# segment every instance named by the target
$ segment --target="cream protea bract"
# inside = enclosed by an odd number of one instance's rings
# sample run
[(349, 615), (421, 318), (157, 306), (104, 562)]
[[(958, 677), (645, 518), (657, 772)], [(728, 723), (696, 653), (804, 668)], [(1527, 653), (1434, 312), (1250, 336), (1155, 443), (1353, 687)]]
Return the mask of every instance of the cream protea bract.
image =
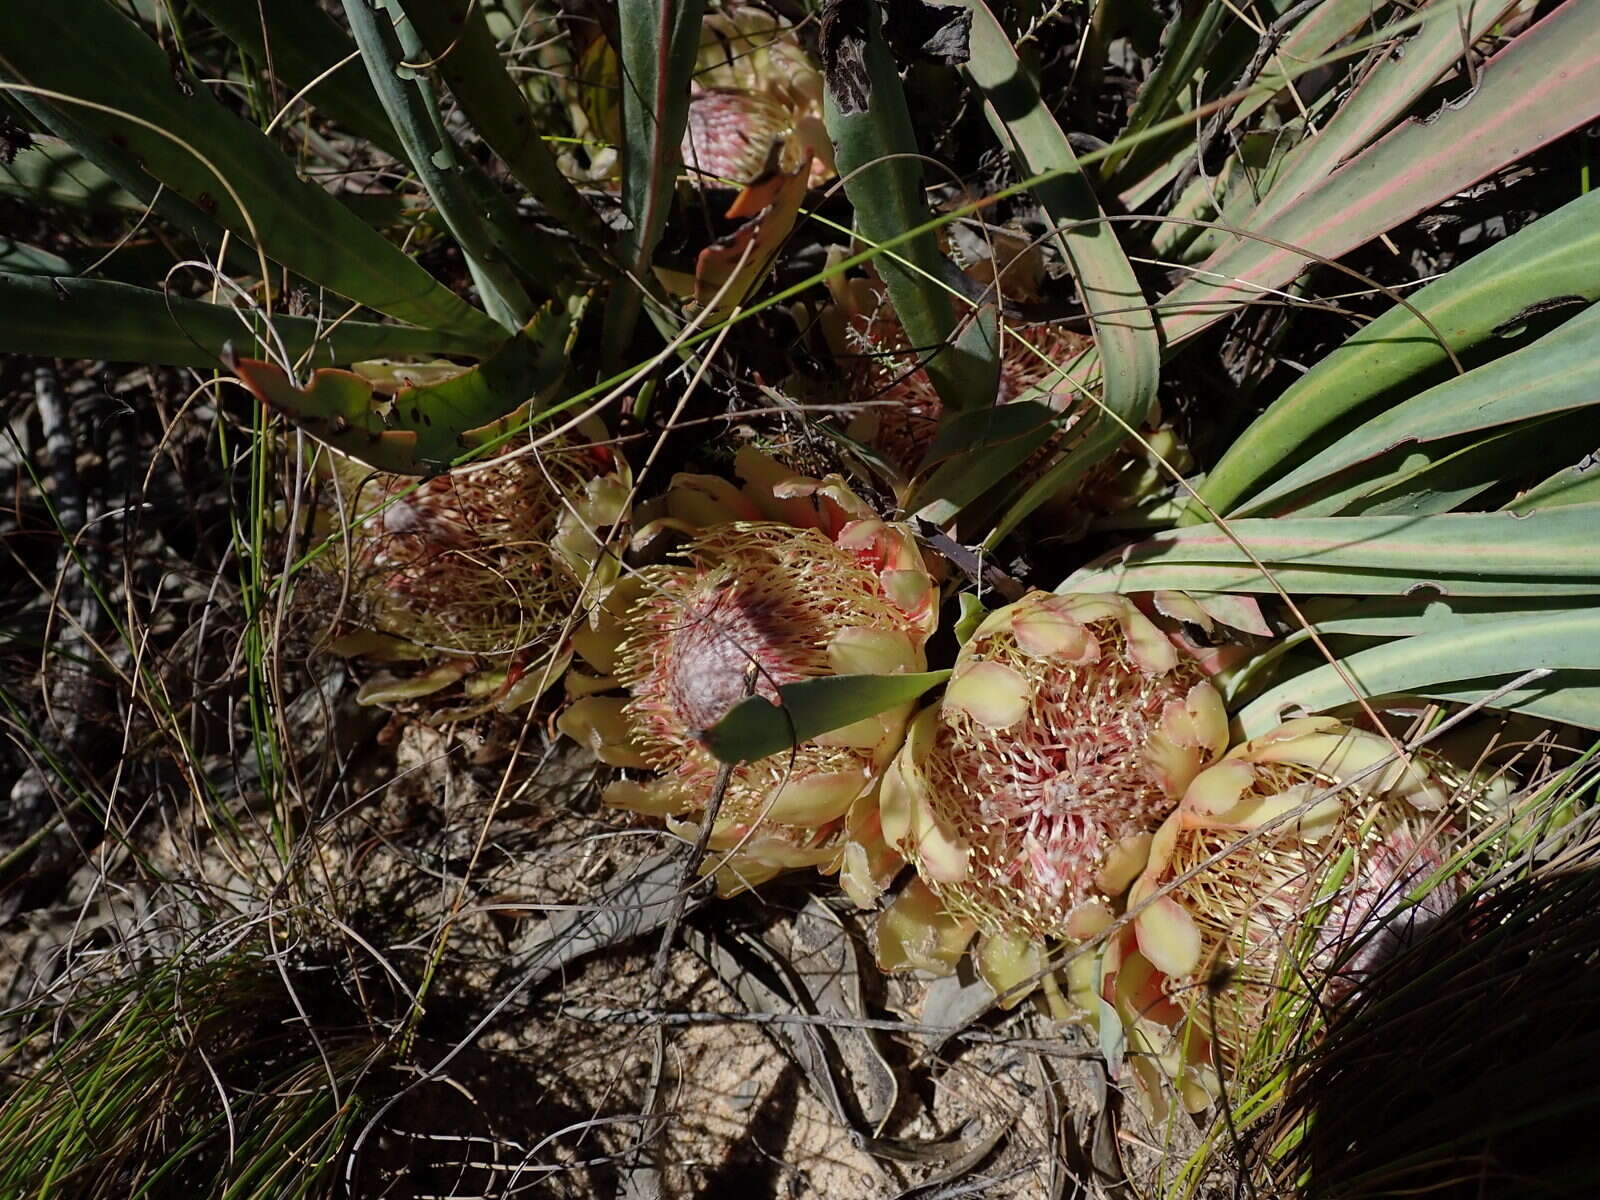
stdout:
[[(1448, 795), (1440, 779), (1419, 760), (1399, 761), (1389, 740), (1328, 718), (1302, 718), (1236, 748), (1193, 781), (1179, 806), (1154, 837), (1146, 870), (1130, 892), (1138, 959), (1160, 974), (1160, 987), (1189, 1019), (1183, 1034), (1187, 1062), (1228, 1069), (1239, 1060), (1271, 1007), (1282, 999), (1333, 1003), (1353, 993), (1391, 945), (1460, 897), (1459, 884), (1442, 869), (1453, 851), (1453, 838), (1441, 813)], [(1413, 905), (1409, 897), (1431, 881), (1437, 884)]]
[(686, 169), (714, 181), (746, 184), (767, 170), (774, 148), (782, 146), (776, 165), (791, 174), (810, 161), (810, 184), (816, 187), (834, 175), (831, 143), (822, 120), (823, 79), (788, 23), (765, 9), (743, 3), (729, 4), (705, 17), (693, 77), (682, 156)]
[[(626, 695), (584, 694), (561, 716), (561, 729), (592, 746), (605, 762), (649, 773), (613, 782), (604, 795), (609, 804), (667, 818), (686, 832), (706, 807), (721, 766), (704, 743), (704, 734), (750, 691), (775, 701), (782, 685), (829, 675), (923, 671), (923, 648), (936, 616), (936, 589), (914, 539), (906, 528), (883, 521), (835, 476), (820, 482), (795, 475), (759, 453), (745, 451), (738, 460), (744, 490), (711, 476), (678, 476), (667, 498), (668, 516), (658, 524), (688, 535), (682, 563), (647, 567), (622, 583), (606, 606), (609, 620), (579, 640), (578, 651), (606, 677), (576, 684), (577, 692), (601, 693), (614, 684)], [(850, 894), (868, 903), (898, 864), (879, 836), (875, 786), (903, 736), (909, 705), (806, 741), (793, 751), (738, 765), (731, 774), (711, 842), (724, 892), (754, 885), (785, 869), (809, 866), (841, 871)]]
[(1143, 868), (1150, 838), (1197, 772), (1221, 753), (1226, 741), (1226, 717), (1221, 698), (1187, 657), (1132, 603), (1122, 596), (1033, 594), (986, 617), (962, 649), (942, 701), (918, 716), (880, 791), (885, 839), (913, 862), (950, 917), (969, 918), (985, 936), (977, 962), (1003, 992), (1031, 973), (1018, 974), (1048, 940), (1090, 938), (1111, 923), (1114, 903)]
[(348, 459), (336, 461), (321, 506), (321, 523), (331, 539), (330, 563), (350, 585), (340, 616), (347, 629), (332, 645), (338, 652), (389, 661), (422, 661), (426, 670), (370, 680), (360, 695), (364, 702), (392, 701), (432, 694), (465, 679), (469, 699), (508, 708), (530, 701), (559, 678), (571, 656), (571, 633), (581, 627), (618, 573), (618, 559), (606, 544), (626, 513), (629, 487), (626, 465), (603, 444), (570, 442), (534, 452), (515, 448), (490, 460), (427, 479), (374, 472)]

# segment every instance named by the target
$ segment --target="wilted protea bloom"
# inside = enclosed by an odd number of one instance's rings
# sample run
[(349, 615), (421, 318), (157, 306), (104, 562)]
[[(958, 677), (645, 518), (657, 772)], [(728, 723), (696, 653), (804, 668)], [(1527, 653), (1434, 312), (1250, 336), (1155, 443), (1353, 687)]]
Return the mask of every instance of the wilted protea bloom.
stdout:
[[(821, 326), (836, 361), (844, 366), (849, 398), (862, 407), (847, 429), (851, 437), (878, 453), (907, 480), (936, 465), (925, 462), (943, 415), (943, 404), (919, 356), (909, 345), (881, 286), (865, 279), (836, 277), (830, 284), (835, 302), (822, 315)], [(1009, 326), (1003, 331), (996, 405), (1029, 398), (1067, 416), (1065, 425), (1022, 471), (1037, 476), (1053, 449), (1069, 439), (1076, 415), (1093, 402), (1067, 374), (1092, 346), (1092, 338), (1058, 324)], [(1078, 535), (1095, 514), (1122, 511), (1168, 486), (1172, 479), (1152, 454), (1181, 472), (1190, 464), (1188, 452), (1173, 430), (1153, 419), (1144, 433), (1150, 449), (1134, 444), (1108, 458), (1047, 509), (1054, 537)], [(987, 262), (980, 264), (992, 278), (995, 268)]]
[[(944, 407), (926, 370), (917, 365), (921, 357), (909, 344), (881, 284), (860, 278), (835, 277), (829, 284), (834, 302), (822, 316), (822, 329), (835, 359), (845, 367), (850, 398), (863, 406), (849, 430), (852, 437), (879, 452), (908, 478), (915, 475), (934, 439)], [(1084, 398), (1061, 374), (1055, 364), (1068, 367), (1093, 344), (1090, 338), (1057, 325), (1038, 325), (1007, 332), (1003, 343), (997, 404), (1008, 403), (1038, 389), (1038, 399), (1065, 412)]]
[(986, 936), (977, 956), (980, 968), (1002, 993), (1029, 976), (1046, 941), (1090, 938), (1110, 924), (1114, 902), (1143, 868), (1150, 838), (1198, 771), (1223, 751), (1228, 729), (1223, 703), (1199, 667), (1129, 600), (1117, 595), (1060, 596), (1036, 592), (986, 618), (962, 649), (942, 702), (919, 715), (881, 790), (884, 838), (915, 864), (920, 876), (941, 900), (946, 920), (967, 919)]
[(361, 701), (371, 703), (430, 695), (463, 680), (471, 704), (451, 715), (494, 704), (507, 709), (530, 701), (561, 676), (571, 656), (571, 632), (582, 627), (619, 570), (616, 554), (605, 545), (626, 511), (629, 485), (625, 464), (604, 445), (569, 443), (534, 452), (511, 450), (487, 461), (427, 479), (373, 471), (345, 458), (333, 468), (331, 496), (322, 502), (322, 519), (331, 540), (333, 564), (350, 583), (341, 619), (356, 628), (334, 641), (335, 651), (382, 660), (425, 662), (423, 672), (375, 678), (362, 689)]
[[(1123, 988), (1125, 1002), (1138, 993), (1131, 1016), (1157, 1041), (1147, 1010), (1160, 992), (1176, 1003), (1165, 1013), (1170, 1035), (1186, 1045), (1176, 1065), (1180, 1083), (1213, 1080), (1210, 1068), (1235, 1065), (1278, 1000), (1333, 1003), (1353, 993), (1393, 946), (1460, 898), (1459, 884), (1447, 875), (1414, 905), (1407, 897), (1441, 875), (1454, 841), (1439, 814), (1448, 797), (1437, 777), (1417, 761), (1394, 761), (1390, 741), (1329, 718), (1302, 718), (1236, 748), (1192, 781), (1179, 807), (1155, 835), (1147, 868), (1129, 895), (1138, 954), (1130, 956), (1145, 983)], [(1185, 1099), (1204, 1104), (1206, 1090), (1190, 1087)]]
[(746, 3), (728, 3), (705, 17), (693, 78), (682, 157), (687, 172), (713, 180), (745, 185), (765, 171), (775, 146), (782, 146), (777, 166), (792, 174), (810, 159), (810, 184), (816, 187), (834, 175), (831, 143), (822, 120), (823, 79), (788, 23), (765, 9)]
[[(720, 767), (702, 738), (749, 690), (776, 702), (779, 685), (835, 674), (884, 674), (924, 670), (923, 645), (936, 619), (936, 589), (910, 531), (880, 519), (835, 476), (819, 482), (795, 475), (751, 449), (736, 464), (748, 486), (742, 491), (715, 477), (678, 476), (667, 498), (669, 516), (660, 524), (688, 534), (684, 564), (647, 567), (614, 591), (603, 628), (579, 639), (578, 651), (608, 679), (575, 683), (575, 692), (601, 692), (615, 683), (627, 696), (582, 696), (562, 715), (561, 729), (594, 748), (603, 762), (653, 773), (612, 783), (605, 794), (608, 804), (691, 822), (708, 804)], [(802, 743), (797, 749), (734, 767), (710, 845), (732, 855), (718, 877), (724, 892), (751, 886), (785, 869), (808, 866), (839, 871), (851, 895), (869, 902), (898, 864), (877, 835), (876, 785), (902, 738), (909, 705)]]

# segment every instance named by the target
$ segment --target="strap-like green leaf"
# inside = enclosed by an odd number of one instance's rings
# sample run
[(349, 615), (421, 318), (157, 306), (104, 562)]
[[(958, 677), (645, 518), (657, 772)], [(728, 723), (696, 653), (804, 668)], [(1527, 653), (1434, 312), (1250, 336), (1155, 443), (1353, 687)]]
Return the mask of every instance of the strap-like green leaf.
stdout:
[[(924, 195), (920, 151), (898, 67), (883, 35), (880, 4), (858, 0), (832, 0), (830, 23), (853, 27), (824, 46), (825, 118), (843, 185), (854, 209), (858, 234), (870, 248), (932, 220)], [(908, 343), (949, 412), (993, 404), (998, 386), (996, 311), (987, 305), (960, 323), (952, 279), (957, 271), (930, 230), (904, 242), (875, 260)]]
[(592, 248), (605, 250), (611, 243), (611, 234), (564, 174), (545, 143), (526, 95), (509, 75), (489, 29), (482, 5), (473, 0), (402, 0), (406, 12), (436, 62), (438, 70), (476, 131), (507, 166), (515, 178), (567, 231)]
[(474, 169), (464, 159), (444, 126), (430, 78), (405, 65), (409, 61), (421, 61), (427, 53), (405, 18), (397, 0), (344, 0), (344, 8), (375, 90), (402, 143), (410, 163), (460, 247), (489, 313), (513, 331), (532, 317), (534, 304), (491, 235), (492, 224), (514, 225), (514, 219), (503, 197), (470, 187), (468, 176)]
[(1585, 460), (1556, 473), (1504, 506), (1504, 510), (1523, 515), (1542, 509), (1561, 507), (1576, 504), (1600, 504), (1600, 463), (1593, 454), (1585, 455)]
[(150, 174), (239, 235), (257, 242), (266, 254), (307, 279), (401, 320), (470, 337), (503, 337), (493, 322), (432, 278), (408, 256), (354, 216), (326, 191), (299, 178), (291, 161), (259, 130), (230, 113), (211, 96), (208, 86), (176, 67), (150, 38), (105, 0), (55, 0), (31, 7), (26, 20), (0, 20), (0, 70), (14, 80), (103, 106), (97, 108), (52, 101), (84, 126), (135, 154)]
[(713, 755), (727, 763), (748, 762), (779, 753), (807, 740), (911, 702), (949, 677), (948, 669), (914, 674), (830, 676), (779, 686), (780, 704), (775, 705), (762, 696), (751, 696), (733, 707), (703, 738)]
[[(1063, 133), (985, 0), (964, 0), (973, 17), (967, 73), (984, 94), (988, 120), (1026, 176), (1054, 173), (1033, 189), (1041, 205), (1057, 227), (1056, 240), (1077, 281), (1084, 304), (1089, 313), (1098, 351), (1093, 380), (1069, 371), (1069, 378), (1084, 390), (1097, 391), (1104, 408), (1135, 429), (1144, 422), (1155, 399), (1160, 366), (1160, 349), (1156, 328), (1135, 273)], [(995, 532), (1001, 537), (1031, 510), (1092, 467), (1126, 438), (1126, 430), (1095, 408), (1082, 419), (1086, 436), (1025, 495), (1023, 504), (1014, 507)]]
[(276, 77), (295, 93), (318, 79), (305, 101), (346, 128), (399, 160), (404, 157), (403, 146), (371, 86), (360, 58), (338, 65), (358, 50), (351, 38), (314, 0), (272, 0), (271, 4), (252, 0), (193, 0), (196, 7), (233, 41), (253, 57), (257, 66), (265, 69), (269, 62)]
[[(1157, 304), (1164, 341), (1169, 351), (1268, 289), (1285, 285), (1306, 266), (1309, 253), (1335, 259), (1554, 139), (1600, 116), (1600, 5), (1570, 0), (1523, 33), (1480, 68), (1478, 86), (1461, 104), (1444, 109), (1429, 121), (1405, 123), (1329, 174), (1320, 174), (1283, 206), (1269, 209), (1266, 220), (1250, 220), (1250, 231), (1273, 238), (1282, 245), (1242, 236)], [(1453, 34), (1457, 33), (1455, 17), (1441, 15)]]
[(645, 290), (656, 286), (650, 263), (668, 217), (681, 160), (681, 147), (688, 120), (689, 86), (700, 39), (705, 0), (620, 0), (616, 7), (620, 40), (623, 209), (630, 223), (620, 239), (619, 256), (634, 280), (621, 280), (612, 293), (606, 318), (606, 359), (616, 365), (634, 331)]
[[(1203, 499), (1219, 512), (1233, 511), (1239, 500), (1297, 461), (1297, 451), (1345, 415), (1387, 395), (1398, 398), (1450, 369), (1448, 355), (1425, 324), (1408, 307), (1396, 305), (1334, 350), (1292, 386), (1234, 442), (1199, 490)], [(1517, 232), (1419, 291), (1409, 300), (1460, 353), (1489, 345), (1509, 331), (1519, 316), (1565, 301), (1600, 301), (1600, 192), (1591, 192)], [(1204, 520), (1197, 510), (1191, 522)]]
[[(1509, 513), (1465, 513), (1415, 517), (1344, 517), (1243, 519), (1227, 523), (1234, 536), (1250, 548), (1289, 592), (1391, 596), (1433, 589), (1449, 595), (1564, 595), (1594, 593), (1600, 583), (1600, 554), (1594, 553), (1594, 532), (1600, 509), (1591, 504), (1539, 510), (1524, 517)], [(1276, 589), (1227, 534), (1212, 524), (1166, 533), (1119, 551), (1076, 572), (1056, 590), (1063, 592), (1178, 590), (1271, 592)]]
[(1315, 668), (1268, 691), (1246, 707), (1238, 718), (1245, 737), (1269, 731), (1289, 709), (1318, 712), (1354, 702), (1346, 677), (1353, 679), (1365, 698), (1404, 693), (1451, 698), (1479, 698), (1493, 690), (1494, 680), (1506, 681), (1534, 668), (1550, 668), (1558, 674), (1495, 702), (1497, 707), (1515, 708), (1547, 718), (1600, 728), (1600, 609), (1590, 607), (1521, 615), (1393, 641), (1341, 657), (1342, 676), (1331, 664)]
[(141, 212), (147, 205), (75, 149), (53, 141), (23, 149), (9, 164), (0, 160), (0, 195), (10, 195), (42, 206), (58, 206), (95, 211), (114, 209)]
[[(165, 295), (157, 291), (109, 281), (0, 274), (0, 352), (202, 368), (217, 367), (228, 344), (243, 354), (260, 354), (266, 332), (255, 317), (221, 305)], [(311, 364), (348, 363), (377, 357), (452, 355), (483, 357), (498, 343), (440, 331), (348, 321), (329, 332), (326, 322), (300, 317), (273, 316), (272, 329), (290, 357), (297, 360), (315, 345)]]
[(951, 520), (985, 492), (1010, 477), (1053, 437), (1061, 426), (1062, 415), (1035, 401), (1021, 401), (946, 416), (925, 461), (939, 464), (913, 494), (908, 505), (922, 518), (940, 526)]
[(0, 271), (28, 275), (57, 276), (74, 274), (75, 270), (70, 263), (51, 252), (36, 246), (19, 242), (7, 235), (0, 233)]
[(1353, 93), (1340, 104), (1332, 118), (1312, 136), (1305, 137), (1289, 155), (1271, 191), (1263, 199), (1247, 225), (1260, 226), (1325, 180), (1334, 170), (1360, 152), (1410, 110), (1430, 86), (1459, 63), (1463, 45), (1471, 45), (1486, 34), (1512, 4), (1512, 0), (1474, 0), (1469, 4), (1435, 4), (1420, 27), (1402, 40), (1397, 38), (1389, 55), (1363, 77)]
[[(1428, 389), (1363, 423), (1283, 476), (1240, 509), (1245, 515), (1271, 513), (1298, 491), (1337, 478), (1341, 496), (1356, 486), (1347, 473), (1404, 448), (1517, 424), (1600, 403), (1600, 305), (1594, 305), (1533, 344), (1468, 373)], [(1600, 287), (1599, 268), (1594, 282)]]

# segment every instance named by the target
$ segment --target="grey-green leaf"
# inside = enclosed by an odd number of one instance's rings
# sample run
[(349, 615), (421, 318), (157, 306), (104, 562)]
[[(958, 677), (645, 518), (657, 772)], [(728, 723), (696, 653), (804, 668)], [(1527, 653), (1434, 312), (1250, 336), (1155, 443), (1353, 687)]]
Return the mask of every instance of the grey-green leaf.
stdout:
[[(825, 118), (843, 185), (853, 207), (858, 235), (871, 248), (933, 220), (924, 197), (919, 145), (896, 63), (883, 34), (879, 5), (858, 0), (831, 0), (827, 22), (845, 32), (824, 40)], [(998, 391), (996, 310), (988, 304), (959, 320), (955, 266), (941, 251), (935, 234), (928, 230), (879, 255), (874, 263), (886, 286), (907, 340), (947, 409), (953, 412), (992, 404)]]
[(780, 703), (776, 705), (761, 696), (751, 696), (737, 704), (711, 729), (702, 735), (707, 746), (720, 761), (735, 763), (752, 761), (782, 752), (809, 739), (912, 702), (950, 676), (948, 669), (913, 674), (828, 676), (779, 686)]
[[(0, 352), (202, 368), (218, 367), (226, 344), (243, 354), (267, 353), (269, 332), (260, 315), (116, 282), (0, 273)], [(346, 322), (330, 331), (325, 322), (303, 317), (274, 316), (271, 328), (291, 359), (298, 360), (310, 350), (309, 366), (330, 365), (380, 357), (454, 355), (482, 358), (502, 339), (485, 339), (398, 325)]]
[(1214, 510), (1226, 513), (1277, 473), (1296, 463), (1300, 449), (1345, 415), (1387, 396), (1399, 398), (1450, 371), (1449, 354), (1412, 308), (1428, 319), (1458, 355), (1480, 347), (1491, 348), (1500, 332), (1519, 317), (1568, 299), (1578, 303), (1600, 301), (1600, 190), (1574, 200), (1461, 265), (1409, 298), (1411, 307), (1396, 305), (1350, 338), (1282, 394), (1230, 447), (1199, 492)]
[(1455, 698), (1459, 695), (1482, 696), (1493, 690), (1492, 680), (1506, 681), (1532, 669), (1549, 668), (1557, 674), (1495, 703), (1553, 719), (1600, 727), (1600, 612), (1593, 607), (1536, 613), (1392, 641), (1342, 657), (1343, 677), (1331, 664), (1315, 668), (1270, 690), (1247, 706), (1238, 718), (1245, 737), (1266, 732), (1291, 710), (1318, 712), (1354, 702), (1344, 675), (1353, 679), (1365, 698), (1404, 693)]
[(85, 128), (126, 148), (152, 176), (293, 271), (344, 296), (405, 321), (467, 336), (504, 337), (494, 322), (431, 277), (422, 267), (343, 207), (329, 192), (300, 178), (292, 162), (262, 132), (225, 109), (201, 81), (178, 69), (142, 30), (104, 0), (55, 0), (31, 7), (27, 21), (0, 21), (0, 70), (13, 79), (103, 107), (51, 100)]
[[(1241, 515), (1258, 515), (1279, 509), (1295, 493), (1339, 477), (1340, 486), (1349, 485), (1342, 475), (1402, 448), (1487, 431), (1600, 403), (1600, 305), (1593, 305), (1538, 341), (1487, 365), (1429, 389), (1375, 416), (1294, 468), (1240, 508)], [(1595, 285), (1600, 289), (1600, 268), (1596, 268)]]
[(1594, 531), (1600, 505), (1574, 505), (1535, 511), (1524, 517), (1511, 513), (1456, 513), (1418, 517), (1374, 516), (1246, 519), (1227, 522), (1233, 538), (1213, 524), (1165, 533), (1114, 553), (1077, 571), (1056, 590), (1063, 592), (1177, 590), (1273, 592), (1276, 586), (1233, 541), (1246, 544), (1281, 586), (1290, 592), (1359, 595), (1399, 595), (1433, 590), (1449, 595), (1554, 596), (1593, 593), (1600, 582), (1600, 555), (1594, 552)]

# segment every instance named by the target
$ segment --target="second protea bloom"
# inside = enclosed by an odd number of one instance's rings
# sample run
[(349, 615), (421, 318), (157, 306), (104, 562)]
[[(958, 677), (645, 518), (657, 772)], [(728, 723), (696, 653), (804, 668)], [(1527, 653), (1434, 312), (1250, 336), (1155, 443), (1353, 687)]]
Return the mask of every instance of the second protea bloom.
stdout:
[(751, 4), (731, 3), (705, 17), (694, 71), (682, 155), (686, 170), (712, 181), (747, 184), (767, 169), (774, 147), (782, 145), (776, 165), (791, 173), (810, 161), (810, 184), (816, 187), (834, 175), (831, 143), (822, 120), (822, 75), (800, 44), (793, 27), (770, 12)]
[[(1460, 884), (1444, 870), (1456, 842), (1441, 812), (1448, 796), (1439, 778), (1419, 760), (1399, 761), (1389, 740), (1328, 718), (1302, 718), (1235, 748), (1192, 782), (1180, 805), (1155, 836), (1147, 868), (1130, 893), (1138, 957), (1160, 974), (1160, 989), (1176, 1003), (1187, 1063), (1229, 1069), (1239, 1062), (1270, 1009), (1278, 1003), (1334, 1003), (1352, 994), (1392, 947), (1460, 898)], [(1436, 883), (1414, 903), (1411, 894)]]
[(618, 558), (607, 542), (628, 509), (629, 479), (626, 465), (604, 443), (604, 430), (590, 425), (595, 441), (571, 440), (534, 451), (518, 444), (495, 458), (426, 479), (376, 472), (342, 456), (334, 460), (318, 514), (344, 594), (339, 609), (345, 632), (332, 643), (336, 652), (383, 661), (424, 665), (369, 680), (359, 696), (363, 702), (386, 702), (434, 695), (462, 681), (469, 703), (449, 711), (455, 717), (492, 705), (508, 709), (532, 700), (559, 678), (571, 656), (571, 638), (617, 576)]
[[(851, 436), (878, 451), (908, 477), (916, 474), (936, 435), (944, 407), (925, 368), (917, 365), (926, 352), (913, 349), (887, 298), (886, 289), (877, 281), (839, 276), (828, 282), (833, 299), (820, 324), (834, 357), (844, 367), (850, 398), (863, 406), (849, 428)], [(1001, 354), (998, 392), (992, 401), (1000, 405), (1030, 395), (1065, 413), (1087, 400), (1061, 370), (1068, 369), (1094, 345), (1089, 337), (1059, 325), (1031, 325), (1005, 331)]]
[[(667, 818), (683, 829), (704, 813), (722, 766), (706, 746), (704, 734), (750, 692), (776, 702), (779, 686), (829, 675), (923, 671), (923, 646), (935, 620), (936, 590), (910, 531), (880, 519), (837, 478), (807, 480), (750, 451), (737, 464), (748, 485), (743, 491), (711, 476), (679, 476), (668, 496), (666, 525), (689, 535), (683, 563), (647, 567), (625, 582), (608, 605), (614, 619), (595, 636), (579, 641), (580, 654), (608, 676), (580, 689), (599, 693), (615, 684), (626, 696), (594, 694), (581, 697), (562, 717), (562, 730), (590, 744), (604, 762), (650, 773), (611, 784), (607, 803)], [(840, 871), (851, 894), (869, 901), (896, 864), (878, 836), (875, 798), (878, 779), (901, 741), (909, 705), (803, 742), (793, 751), (738, 765), (730, 776), (711, 844), (727, 861), (719, 880), (726, 892), (754, 885), (784, 869), (811, 866)]]
[(886, 839), (916, 865), (920, 877), (942, 902), (944, 921), (966, 921), (985, 935), (977, 956), (980, 967), (1002, 993), (1035, 972), (1027, 969), (1048, 941), (1092, 938), (1111, 922), (1115, 902), (1143, 868), (1150, 839), (1197, 772), (1223, 751), (1228, 725), (1222, 701), (1199, 667), (1129, 600), (1121, 596), (1031, 594), (987, 617), (962, 649), (942, 702), (919, 715), (881, 790), (882, 823)]

